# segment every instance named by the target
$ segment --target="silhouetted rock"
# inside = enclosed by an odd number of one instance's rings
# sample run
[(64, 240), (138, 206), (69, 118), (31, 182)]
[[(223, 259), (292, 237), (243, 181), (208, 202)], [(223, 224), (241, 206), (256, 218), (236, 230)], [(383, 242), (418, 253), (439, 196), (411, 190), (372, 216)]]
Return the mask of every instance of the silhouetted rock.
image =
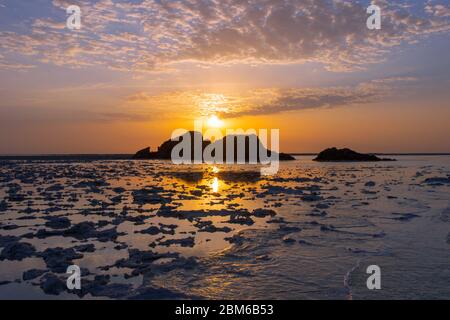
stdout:
[[(273, 151), (266, 149), (260, 140), (258, 136), (254, 135), (229, 135), (224, 137), (221, 141), (217, 141), (212, 144), (212, 147), (217, 146), (217, 150), (222, 143), (222, 147), (223, 161), (228, 163), (230, 160), (235, 163), (243, 161), (247, 163), (255, 159), (259, 163), (265, 160), (269, 160), (269, 158), (276, 155)], [(295, 158), (288, 154), (282, 153), (278, 153), (278, 160), (283, 161), (295, 160)], [(227, 146), (228, 143), (232, 143), (234, 150), (230, 151)], [(243, 150), (237, 147), (241, 145), (244, 146)], [(262, 159), (261, 156), (262, 155), (267, 159)], [(250, 148), (254, 145), (257, 148)], [(211, 154), (215, 157), (215, 152)], [(227, 155), (228, 151), (231, 155)]]
[(282, 161), (291, 161), (296, 159), (291, 155), (286, 153), (279, 153), (279, 160)]
[[(161, 144), (161, 145), (156, 152), (151, 152), (150, 148), (148, 147), (137, 152), (133, 157), (133, 159), (157, 159), (170, 160), (172, 157), (172, 149), (185, 139), (189, 139), (191, 148), (190, 153), (191, 160), (196, 159), (195, 154), (201, 152), (200, 159), (199, 160), (204, 161), (203, 156), (205, 150), (208, 146), (212, 149), (211, 155), (215, 157), (215, 151), (220, 149), (220, 144), (222, 144), (223, 161), (226, 162), (227, 158), (227, 143), (233, 141), (234, 149), (228, 156), (232, 162), (237, 162), (239, 157), (240, 161), (250, 162), (251, 153), (253, 152), (255, 157), (251, 157), (257, 160), (258, 163), (261, 162), (260, 153), (269, 157), (271, 157), (273, 151), (266, 149), (256, 135), (230, 135), (225, 137), (221, 140), (216, 141), (212, 143), (208, 140), (204, 140), (202, 134), (194, 131), (190, 131), (180, 136), (178, 140), (173, 141), (170, 139)], [(280, 153), (278, 155), (280, 161), (296, 160), (290, 154)], [(250, 149), (250, 143), (254, 144), (257, 147), (254, 149)], [(244, 146), (244, 148), (238, 152), (238, 145)], [(201, 146), (201, 149), (197, 147), (199, 150), (194, 149), (196, 145)], [(184, 157), (182, 150), (179, 155), (180, 157)]]
[[(178, 137), (178, 139), (174, 141), (170, 139), (164, 142), (158, 149), (158, 159), (165, 159), (170, 160), (172, 156), (172, 152), (173, 148), (179, 144), (179, 143), (185, 139), (189, 139), (190, 141), (191, 148), (190, 152), (191, 156), (191, 160), (195, 160), (195, 144), (199, 142), (201, 146), (201, 150), (197, 150), (203, 154), (203, 150), (212, 143), (208, 140), (204, 140), (202, 134), (199, 132), (194, 131), (190, 131)], [(181, 157), (184, 157), (184, 154), (182, 152), (178, 155)]]
[(333, 148), (329, 148), (319, 153), (317, 157), (313, 160), (316, 161), (323, 162), (346, 161), (363, 161), (367, 162), (386, 161), (396, 161), (393, 159), (380, 158), (374, 155), (370, 154), (363, 154), (359, 153), (347, 148), (341, 149)]
[(133, 159), (151, 159), (156, 156), (156, 154), (151, 152), (150, 147), (147, 147), (137, 152), (133, 157)]

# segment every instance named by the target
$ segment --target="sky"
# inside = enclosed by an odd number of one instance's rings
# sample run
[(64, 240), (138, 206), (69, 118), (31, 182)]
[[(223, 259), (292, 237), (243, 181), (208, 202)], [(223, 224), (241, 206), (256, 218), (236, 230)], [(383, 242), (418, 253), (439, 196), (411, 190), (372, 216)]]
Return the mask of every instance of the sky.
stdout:
[[(153, 150), (177, 128), (193, 129), (193, 120), (218, 116), (226, 128), (280, 129), (281, 150), (285, 152), (318, 152), (327, 147), (348, 147), (363, 152), (450, 152), (450, 1), (393, 1), (379, 0), (371, 2), (381, 8), (381, 30), (369, 30), (366, 25), (368, 1), (327, 0), (102, 0), (95, 1), (64, 0), (0, 0), (0, 154), (132, 153), (149, 145)], [(66, 8), (77, 4), (81, 10), (81, 30), (72, 30), (66, 26)]]

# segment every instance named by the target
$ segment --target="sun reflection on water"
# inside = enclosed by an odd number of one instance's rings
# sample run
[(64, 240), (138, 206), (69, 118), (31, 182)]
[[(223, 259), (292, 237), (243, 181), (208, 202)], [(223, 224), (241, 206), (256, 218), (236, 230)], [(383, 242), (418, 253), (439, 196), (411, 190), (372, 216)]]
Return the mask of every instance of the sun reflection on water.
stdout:
[(211, 188), (214, 193), (217, 193), (219, 189), (219, 179), (216, 177), (215, 176), (211, 185)]

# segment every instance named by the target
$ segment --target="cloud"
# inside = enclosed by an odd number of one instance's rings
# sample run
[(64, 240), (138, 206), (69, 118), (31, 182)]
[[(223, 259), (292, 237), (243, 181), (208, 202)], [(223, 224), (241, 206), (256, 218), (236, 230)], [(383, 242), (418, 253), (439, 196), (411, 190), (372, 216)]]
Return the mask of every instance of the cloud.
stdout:
[(174, 116), (191, 118), (208, 116), (216, 113), (223, 118), (235, 118), (243, 116), (251, 116), (266, 115), (320, 108), (333, 108), (350, 105), (365, 104), (380, 101), (405, 88), (409, 88), (419, 80), (412, 77), (392, 77), (363, 82), (355, 86), (349, 87), (305, 88), (264, 88), (236, 93), (205, 92), (200, 90), (168, 92), (156, 95), (151, 95), (145, 92), (139, 92), (127, 97), (126, 101), (130, 103), (144, 105), (147, 109), (156, 112), (163, 110), (167, 114), (168, 109)]
[(1, 54), (0, 55), (0, 70), (6, 70), (21, 71), (26, 71), (35, 68), (35, 65), (28, 64), (24, 63), (20, 63), (12, 60), (7, 59), (6, 57)]
[(450, 7), (439, 4), (434, 5), (432, 4), (427, 4), (425, 8), (426, 12), (433, 15), (437, 17), (450, 17)]
[(5, 126), (9, 124), (32, 123), (48, 124), (53, 123), (63, 124), (84, 123), (101, 123), (124, 122), (143, 122), (150, 121), (156, 118), (149, 113), (143, 113), (129, 112), (126, 110), (109, 111), (105, 110), (94, 111), (85, 109), (67, 108), (59, 108), (33, 105), (33, 107), (21, 106), (0, 106), (0, 126)]
[(26, 71), (32, 69), (36, 67), (35, 65), (25, 64), (15, 63), (9, 62), (5, 62), (0, 60), (0, 69), (7, 70), (22, 71)]
[[(400, 95), (408, 91), (413, 91), (422, 84), (421, 80), (411, 77), (391, 77), (362, 82), (352, 86), (345, 86), (301, 88), (296, 87), (288, 88), (266, 88), (233, 90), (216, 92), (203, 89), (170, 91), (154, 94), (141, 90), (124, 96), (121, 102), (112, 104), (108, 102), (99, 103), (94, 107), (89, 105), (89, 97), (84, 100), (74, 100), (71, 104), (67, 103), (68, 94), (75, 92), (86, 93), (86, 90), (91, 90), (90, 86), (73, 86), (65, 88), (54, 89), (37, 96), (32, 95), (24, 96), (20, 99), (4, 99), (0, 105), (0, 119), (2, 124), (22, 122), (57, 123), (82, 123), (137, 122), (182, 120), (191, 121), (198, 118), (217, 115), (225, 119), (247, 116), (260, 116), (327, 108), (335, 108), (352, 105), (362, 105), (375, 102), (385, 101), (391, 97)], [(109, 83), (101, 83), (93, 87), (112, 89)], [(61, 96), (61, 103), (54, 100)], [(51, 96), (51, 101), (46, 99)]]
[(366, 5), (358, 1), (338, 0), (172, 0), (114, 1), (110, 0), (88, 1), (53, 0), (53, 6), (64, 11), (68, 5), (77, 4), (82, 8), (82, 30), (70, 31), (64, 28), (64, 22), (61, 18), (36, 19), (30, 23), (30, 33), (8, 31), (0, 32), (0, 39), (3, 51), (32, 57), (41, 62), (74, 68), (90, 66), (104, 66), (113, 70), (151, 72), (165, 70), (180, 62), (189, 61), (216, 64), (232, 63), (273, 64), (301, 63), (310, 61), (322, 63), (329, 71), (349, 71), (363, 69), (369, 65), (383, 60), (387, 52), (403, 43), (414, 42), (431, 34), (446, 32), (450, 29), (447, 6), (427, 4), (420, 13), (415, 13), (404, 1), (373, 1), (382, 8), (382, 30), (372, 32), (366, 28)]
[(136, 93), (131, 95), (126, 98), (127, 101), (130, 102), (145, 102), (151, 99), (151, 96), (148, 94), (144, 92), (138, 92)]
[(225, 117), (237, 117), (247, 115), (268, 115), (286, 112), (322, 108), (333, 108), (351, 105), (365, 104), (379, 101), (389, 96), (395, 91), (400, 89), (405, 83), (415, 81), (415, 78), (405, 77), (406, 78), (399, 77), (397, 78), (391, 78), (379, 79), (362, 83), (354, 87), (307, 88), (275, 89), (272, 90), (272, 98), (268, 101), (261, 103), (257, 103), (249, 107), (227, 113)]

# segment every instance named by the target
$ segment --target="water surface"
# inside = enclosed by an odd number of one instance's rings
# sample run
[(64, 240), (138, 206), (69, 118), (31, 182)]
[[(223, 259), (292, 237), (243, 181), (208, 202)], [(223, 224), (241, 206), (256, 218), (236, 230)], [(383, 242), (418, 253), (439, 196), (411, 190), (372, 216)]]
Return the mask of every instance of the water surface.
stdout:
[[(315, 163), (310, 156), (301, 156), (295, 161), (282, 163), (276, 176), (259, 176), (259, 166), (217, 165), (176, 166), (166, 161), (95, 160), (63, 159), (3, 160), (0, 165), (0, 258), (0, 298), (90, 299), (95, 298), (184, 298), (247, 299), (423, 299), (450, 298), (449, 278), (450, 274), (450, 213), (449, 196), (450, 156), (397, 156), (398, 162), (374, 163)], [(67, 276), (62, 270), (69, 264), (77, 264), (83, 269), (82, 292), (62, 290), (48, 294), (48, 276), (54, 276), (65, 283)], [(371, 291), (366, 288), (366, 268), (373, 264), (380, 266), (382, 273), (382, 290)], [(22, 257), (3, 252), (10, 243), (29, 243), (33, 249)], [(23, 273), (31, 269), (42, 270), (42, 274), (30, 280), (24, 280)], [(60, 248), (61, 255), (56, 254), (48, 248)]]

